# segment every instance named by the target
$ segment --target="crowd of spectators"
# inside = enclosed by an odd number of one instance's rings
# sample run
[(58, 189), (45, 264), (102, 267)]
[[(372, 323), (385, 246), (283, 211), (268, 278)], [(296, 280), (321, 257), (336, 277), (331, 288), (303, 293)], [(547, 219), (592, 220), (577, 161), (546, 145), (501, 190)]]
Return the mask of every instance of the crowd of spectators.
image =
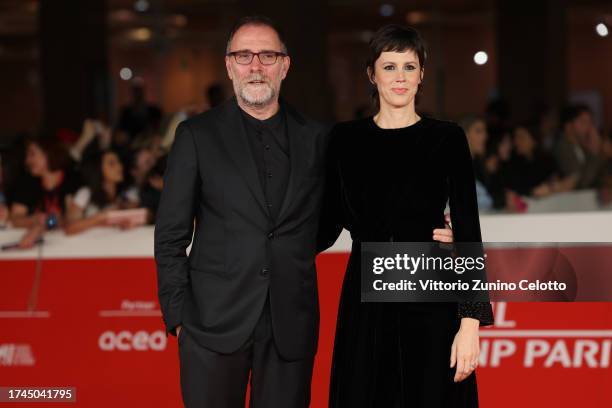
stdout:
[[(132, 103), (122, 109), (114, 127), (96, 119), (86, 119), (79, 134), (63, 129), (45, 137), (19, 137), (0, 157), (0, 228), (9, 224), (26, 230), (17, 247), (28, 248), (39, 242), (45, 231), (56, 228), (62, 229), (67, 234), (77, 234), (94, 227), (105, 226), (128, 229), (140, 224), (129, 218), (110, 217), (119, 210), (143, 209), (145, 222), (153, 223), (161, 193), (167, 154), (173, 142), (174, 132), (179, 122), (200, 111), (203, 107), (189, 107), (165, 118), (160, 108), (146, 102), (141, 86), (134, 86)], [(543, 113), (536, 121), (508, 126), (493, 106), (485, 116), (469, 116), (460, 121), (467, 137), (473, 159), (479, 208), (483, 211), (521, 212), (526, 210), (525, 196), (538, 198), (580, 189), (597, 189), (601, 204), (612, 203), (612, 137), (599, 132), (594, 123), (591, 111), (584, 104), (566, 107), (557, 121), (551, 111)], [(212, 106), (223, 100), (220, 87), (216, 85), (209, 89), (208, 96)]]
[(477, 185), (478, 202), (481, 210), (521, 212), (526, 210), (525, 197), (542, 198), (558, 193), (587, 189), (596, 190), (600, 205), (608, 205), (612, 200), (612, 139), (610, 134), (602, 134), (595, 126), (591, 110), (585, 105), (570, 105), (562, 111), (557, 122), (554, 114), (548, 110), (532, 123), (505, 124), (494, 115), (464, 117), (460, 123), (466, 133), (472, 156)]
[[(134, 217), (116, 217), (121, 210), (140, 209), (146, 213), (144, 221), (153, 224), (163, 185), (163, 176), (167, 154), (172, 144), (175, 129), (180, 121), (202, 110), (202, 108), (193, 106), (165, 119), (161, 108), (145, 101), (142, 85), (133, 85), (133, 102), (122, 108), (115, 126), (96, 119), (85, 119), (79, 134), (64, 128), (52, 133), (36, 137), (21, 135), (0, 153), (0, 229), (9, 225), (26, 229), (17, 246), (21, 248), (28, 248), (39, 242), (47, 230), (60, 229), (69, 235), (80, 233), (94, 227), (102, 226), (129, 229), (143, 223), (134, 221)], [(216, 99), (211, 99), (211, 103), (217, 103)]]

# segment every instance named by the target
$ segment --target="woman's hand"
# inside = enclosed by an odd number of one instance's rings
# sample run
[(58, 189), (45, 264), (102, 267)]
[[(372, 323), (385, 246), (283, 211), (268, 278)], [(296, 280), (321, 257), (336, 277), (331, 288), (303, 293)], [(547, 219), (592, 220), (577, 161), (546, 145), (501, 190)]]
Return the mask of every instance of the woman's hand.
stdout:
[[(45, 230), (45, 226), (41, 220), (37, 220), (37, 221), (34, 225), (30, 227), (22, 237), (19, 243), (19, 249), (29, 249), (33, 247), (37, 240), (43, 236)], [(41, 217), (37, 215), (37, 219)]]
[(105, 209), (100, 211), (91, 217), (95, 220), (95, 225), (103, 226), (107, 226), (108, 224), (108, 214), (109, 210)]
[(98, 139), (99, 147), (102, 149), (108, 149), (110, 146), (112, 142), (112, 130), (110, 126), (107, 126), (103, 123), (99, 121), (100, 122), (97, 122), (100, 129), (100, 133), (98, 135)]
[(551, 183), (542, 183), (534, 188), (532, 191), (532, 196), (540, 198), (548, 196), (552, 194), (554, 190)]
[(450, 243), (454, 242), (453, 232), (451, 228), (451, 223), (450, 214), (445, 214), (445, 228), (433, 229), (433, 240), (441, 242)]
[(451, 349), (450, 367), (456, 367), (456, 372), (453, 381), (458, 382), (462, 381), (466, 378), (474, 371), (478, 364), (479, 355), (480, 351), (479, 346), (479, 320), (471, 318), (462, 318), (460, 328), (455, 337)]
[(131, 219), (122, 219), (117, 222), (116, 226), (121, 230), (125, 231), (134, 229), (137, 225), (133, 223)]

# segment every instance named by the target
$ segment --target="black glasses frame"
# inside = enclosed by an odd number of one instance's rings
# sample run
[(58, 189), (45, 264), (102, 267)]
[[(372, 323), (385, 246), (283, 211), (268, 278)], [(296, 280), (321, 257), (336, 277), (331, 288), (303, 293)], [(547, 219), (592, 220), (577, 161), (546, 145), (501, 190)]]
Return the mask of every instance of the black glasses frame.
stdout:
[[(278, 57), (286, 57), (287, 55), (286, 53), (274, 51), (263, 51), (259, 52), (243, 51), (233, 51), (235, 52), (230, 52), (226, 54), (229, 57), (233, 56), (237, 64), (244, 65), (248, 65), (252, 63), (254, 56), (258, 56), (257, 57), (259, 61), (262, 65), (274, 65), (278, 61)], [(274, 54), (275, 58), (274, 62), (270, 63), (264, 63), (261, 58), (259, 54)], [(249, 54), (250, 58), (248, 62), (242, 62), (244, 63), (239, 62), (237, 56), (239, 54)]]

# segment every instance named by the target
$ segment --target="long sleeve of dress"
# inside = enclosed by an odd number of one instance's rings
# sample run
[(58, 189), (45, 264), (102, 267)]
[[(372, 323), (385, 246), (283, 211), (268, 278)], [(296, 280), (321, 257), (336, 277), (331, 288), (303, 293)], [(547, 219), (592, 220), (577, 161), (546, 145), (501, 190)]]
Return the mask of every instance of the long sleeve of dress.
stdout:
[[(469, 148), (466, 137), (462, 129), (454, 125), (448, 136), (448, 155), (447, 159), (449, 163), (449, 204), (455, 242), (482, 242), (479, 220), (475, 180)], [(480, 320), (480, 326), (493, 325), (493, 312), (490, 302), (459, 302), (458, 307), (458, 318), (468, 317)]]
[(333, 245), (342, 231), (344, 226), (342, 208), (342, 185), (339, 172), (339, 164), (337, 151), (333, 129), (328, 136), (328, 145), (325, 157), (325, 186), (319, 224), (317, 240), (317, 252), (322, 252)]

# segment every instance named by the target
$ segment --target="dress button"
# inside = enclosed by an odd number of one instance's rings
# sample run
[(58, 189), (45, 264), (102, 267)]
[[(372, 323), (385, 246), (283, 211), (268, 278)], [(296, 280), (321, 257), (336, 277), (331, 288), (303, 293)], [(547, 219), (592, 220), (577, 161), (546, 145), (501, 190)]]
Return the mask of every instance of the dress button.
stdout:
[(274, 238), (274, 234), (275, 233), (271, 232), (267, 235), (268, 239), (272, 239)]
[(265, 148), (267, 150), (271, 149), (270, 148), (270, 145), (267, 145), (266, 143)]
[(269, 270), (267, 268), (263, 268), (260, 272), (260, 275), (264, 277), (267, 277), (269, 274)]
[(267, 175), (268, 178), (272, 178), (272, 173), (270, 172), (268, 172)]

